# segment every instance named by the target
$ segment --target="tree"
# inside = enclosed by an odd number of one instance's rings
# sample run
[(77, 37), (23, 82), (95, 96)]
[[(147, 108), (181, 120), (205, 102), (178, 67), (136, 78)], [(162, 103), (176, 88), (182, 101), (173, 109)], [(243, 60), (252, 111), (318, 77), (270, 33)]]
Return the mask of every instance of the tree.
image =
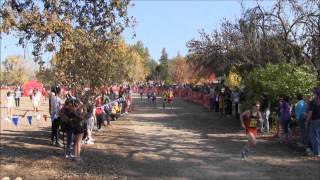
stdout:
[(183, 83), (187, 83), (190, 76), (190, 70), (186, 61), (184, 58), (178, 56), (177, 58), (178, 58), (176, 62), (176, 68), (173, 80), (178, 83), (181, 84)]
[(157, 80), (156, 73), (156, 69), (158, 65), (158, 64), (155, 60), (151, 59), (148, 63), (149, 74), (146, 79), (147, 81), (152, 80)]
[(1, 80), (3, 84), (12, 85), (17, 85), (21, 86), (22, 84), (26, 82), (31, 78), (32, 74), (32, 72), (29, 72), (26, 67), (23, 58), (20, 56), (8, 56), (3, 63), (4, 71), (3, 71), (1, 76)]
[(233, 22), (223, 19), (221, 23), (220, 29), (213, 30), (212, 33), (200, 32), (200, 39), (193, 39), (188, 42), (189, 53), (187, 57), (188, 63), (193, 65), (198, 73), (203, 76), (210, 72), (215, 72), (222, 74), (229, 71), (233, 65), (241, 71), (245, 70), (249, 71), (256, 66), (264, 66), (270, 63), (274, 64), (283, 62), (290, 63), (294, 63), (298, 65), (309, 64), (314, 66), (318, 71), (319, 79), (320, 75), (319, 46), (320, 8), (320, 4), (313, 0), (301, 1), (293, 1), (279, 0), (269, 9), (264, 9), (257, 0), (257, 6), (248, 9), (244, 9), (244, 13), (238, 21)]
[[(44, 65), (40, 55), (47, 51), (56, 53), (57, 61), (55, 76), (63, 83), (69, 83), (80, 86), (86, 85), (92, 87), (104, 85), (111, 82), (121, 74), (121, 68), (115, 66), (123, 64), (125, 62), (118, 62), (123, 59), (121, 48), (124, 48), (119, 39), (121, 34), (125, 28), (131, 27), (134, 23), (133, 17), (129, 17), (127, 11), (130, 1), (126, 0), (87, 1), (85, 0), (63, 1), (54, 1), (40, 0), (36, 1), (24, 0), (8, 0), (3, 3), (0, 14), (3, 21), (0, 27), (0, 31), (6, 33), (16, 31), (20, 33), (19, 44), (23, 46), (26, 41), (33, 42), (33, 54), (36, 60), (40, 65)], [(113, 47), (119, 45), (121, 47)]]
[(161, 79), (164, 80), (169, 79), (169, 74), (168, 70), (169, 66), (169, 62), (168, 55), (165, 48), (163, 48), (161, 54), (161, 56), (159, 60), (161, 67), (162, 65), (161, 70)]
[(36, 72), (35, 76), (37, 80), (39, 80), (44, 86), (48, 86), (49, 87), (56, 83), (54, 79), (55, 74), (54, 73), (54, 69), (52, 68), (45, 68), (41, 70)]
[(168, 65), (168, 60), (169, 62), (168, 55), (165, 48), (163, 48), (161, 54), (161, 56), (159, 60), (160, 64), (162, 64), (166, 66)]

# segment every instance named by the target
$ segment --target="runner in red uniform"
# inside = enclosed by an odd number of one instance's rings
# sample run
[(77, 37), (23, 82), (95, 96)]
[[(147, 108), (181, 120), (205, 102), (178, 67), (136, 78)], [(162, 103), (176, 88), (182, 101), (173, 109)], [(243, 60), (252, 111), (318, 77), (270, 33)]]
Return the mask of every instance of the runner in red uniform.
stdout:
[(260, 110), (260, 102), (255, 102), (257, 103), (254, 103), (251, 109), (244, 112), (240, 115), (240, 119), (242, 127), (245, 128), (248, 139), (248, 141), (241, 152), (242, 157), (245, 158), (247, 157), (251, 147), (253, 147), (256, 145), (256, 141), (257, 131), (258, 124), (262, 122), (262, 116)]

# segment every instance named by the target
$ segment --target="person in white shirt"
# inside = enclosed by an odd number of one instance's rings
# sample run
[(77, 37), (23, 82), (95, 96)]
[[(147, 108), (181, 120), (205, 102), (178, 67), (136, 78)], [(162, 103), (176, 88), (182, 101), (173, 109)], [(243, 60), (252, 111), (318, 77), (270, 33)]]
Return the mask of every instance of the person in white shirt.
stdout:
[(13, 93), (9, 91), (7, 94), (7, 114), (9, 119), (12, 117), (13, 111), (14, 98)]
[(59, 142), (59, 118), (58, 114), (63, 105), (63, 101), (60, 98), (60, 88), (56, 86), (52, 90), (53, 93), (50, 99), (50, 105), (51, 103), (50, 110), (50, 114), (52, 122), (52, 133), (51, 135), (52, 145), (62, 146)]
[(32, 101), (34, 108), (34, 112), (36, 116), (39, 111), (40, 101), (41, 97), (41, 93), (37, 90), (36, 90), (33, 92), (33, 96)]
[(239, 105), (240, 95), (240, 91), (238, 87), (235, 87), (235, 89), (232, 93), (233, 100), (235, 107), (235, 114), (237, 120), (239, 117)]

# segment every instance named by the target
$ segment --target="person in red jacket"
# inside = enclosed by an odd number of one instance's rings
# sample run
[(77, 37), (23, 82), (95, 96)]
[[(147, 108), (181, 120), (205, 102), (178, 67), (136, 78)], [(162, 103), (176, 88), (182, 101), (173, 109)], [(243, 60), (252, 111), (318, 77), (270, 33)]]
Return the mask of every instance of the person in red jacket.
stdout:
[(104, 122), (104, 111), (102, 105), (103, 105), (102, 102), (102, 97), (100, 96), (98, 96), (96, 100), (95, 117), (96, 115), (97, 127), (99, 131), (101, 128), (101, 126)]

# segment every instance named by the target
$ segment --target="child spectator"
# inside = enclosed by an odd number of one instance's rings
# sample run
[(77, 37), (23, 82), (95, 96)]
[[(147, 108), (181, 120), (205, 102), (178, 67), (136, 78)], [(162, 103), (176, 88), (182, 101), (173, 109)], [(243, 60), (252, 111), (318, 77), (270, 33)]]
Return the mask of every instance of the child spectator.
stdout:
[(115, 102), (112, 108), (111, 113), (111, 117), (113, 121), (117, 120), (120, 116), (120, 109), (117, 102)]

